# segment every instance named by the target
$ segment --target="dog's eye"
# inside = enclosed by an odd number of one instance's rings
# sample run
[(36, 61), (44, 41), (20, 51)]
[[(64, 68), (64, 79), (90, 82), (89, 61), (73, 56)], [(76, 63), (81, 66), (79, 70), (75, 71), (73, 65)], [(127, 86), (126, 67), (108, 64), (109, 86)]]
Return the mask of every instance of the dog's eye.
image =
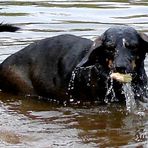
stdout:
[(115, 52), (115, 43), (113, 41), (109, 40), (107, 41), (106, 41), (104, 45), (105, 49), (105, 52), (108, 54), (113, 55)]
[(129, 49), (136, 50), (138, 46), (136, 43), (128, 43), (128, 42), (124, 45)]
[(107, 41), (105, 45), (107, 48), (114, 48), (115, 47), (115, 43), (112, 41)]
[(137, 45), (130, 45), (128, 48), (130, 49), (133, 54), (133, 55), (137, 54), (138, 49)]

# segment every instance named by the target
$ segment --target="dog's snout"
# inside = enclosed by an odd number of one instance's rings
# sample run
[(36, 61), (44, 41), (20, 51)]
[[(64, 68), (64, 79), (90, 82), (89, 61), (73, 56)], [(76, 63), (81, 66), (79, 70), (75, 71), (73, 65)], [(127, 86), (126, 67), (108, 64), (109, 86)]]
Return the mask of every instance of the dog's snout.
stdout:
[(126, 73), (126, 67), (115, 67), (116, 72), (122, 73)]

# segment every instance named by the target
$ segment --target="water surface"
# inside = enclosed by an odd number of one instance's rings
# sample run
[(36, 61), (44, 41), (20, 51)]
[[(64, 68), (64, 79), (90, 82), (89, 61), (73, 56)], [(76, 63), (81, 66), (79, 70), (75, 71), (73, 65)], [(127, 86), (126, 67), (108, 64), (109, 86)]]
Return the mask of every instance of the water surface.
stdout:
[[(81, 105), (72, 105), (68, 106), (60, 105), (56, 103), (48, 101), (43, 101), (36, 98), (14, 96), (0, 92), (0, 147), (28, 147), (73, 148), (83, 147), (87, 148), (98, 147), (148, 147), (148, 114), (147, 110), (138, 108), (134, 113), (128, 113), (125, 104), (115, 104), (102, 106), (85, 104)], [(21, 0), (0, 0), (0, 18), (1, 22), (14, 24), (22, 28), (21, 30), (16, 33), (0, 33), (0, 43), (1, 47), (0, 52), (0, 62), (10, 55), (26, 46), (35, 40), (57, 35), (62, 34), (73, 34), (94, 40), (99, 35), (103, 33), (108, 28), (112, 26), (124, 25), (129, 25), (135, 28), (139, 31), (148, 34), (148, 4), (147, 0), (110, 0), (106, 1), (96, 0), (34, 0), (27, 1)], [(147, 58), (145, 63), (147, 72), (148, 74), (147, 63)]]

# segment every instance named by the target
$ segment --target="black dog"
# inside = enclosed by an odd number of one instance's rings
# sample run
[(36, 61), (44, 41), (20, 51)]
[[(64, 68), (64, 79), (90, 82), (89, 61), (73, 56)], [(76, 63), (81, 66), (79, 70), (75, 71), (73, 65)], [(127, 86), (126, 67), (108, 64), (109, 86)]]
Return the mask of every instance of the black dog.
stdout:
[(98, 100), (102, 102), (107, 95), (108, 86), (113, 84), (114, 92), (114, 96), (120, 100), (122, 96), (122, 83), (115, 80), (110, 84), (110, 74), (113, 72), (126, 73), (130, 73), (132, 76), (132, 80), (131, 84), (136, 98), (142, 97), (147, 95), (147, 78), (146, 73), (144, 67), (144, 62), (145, 56), (148, 50), (148, 39), (147, 35), (138, 33), (136, 30), (131, 27), (122, 26), (120, 27), (111, 28), (106, 31), (94, 41), (71, 35), (62, 35), (44, 39), (33, 43), (20, 51), (12, 55), (5, 60), (0, 66), (0, 88), (5, 91), (14, 93), (23, 94), (38, 95), (63, 100), (71, 98), (78, 100)]

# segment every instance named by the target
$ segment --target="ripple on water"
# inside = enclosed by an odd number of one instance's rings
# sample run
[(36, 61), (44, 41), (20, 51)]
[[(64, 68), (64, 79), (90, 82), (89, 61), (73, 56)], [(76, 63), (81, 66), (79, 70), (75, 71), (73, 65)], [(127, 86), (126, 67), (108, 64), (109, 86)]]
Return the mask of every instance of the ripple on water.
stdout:
[[(64, 107), (54, 106), (48, 102), (43, 102), (29, 98), (28, 100), (22, 99), (18, 104), (18, 100), (13, 101), (14, 96), (0, 95), (0, 147), (44, 147), (63, 148), (67, 147), (70, 148), (79, 147), (83, 148), (98, 147), (141, 147), (148, 148), (148, 130), (148, 120), (147, 111), (138, 111), (137, 114), (126, 114), (127, 112), (126, 107), (118, 104), (102, 106), (91, 106), (91, 105)], [(35, 40), (57, 35), (68, 33), (77, 35), (92, 39), (103, 33), (108, 27), (115, 25), (120, 25), (124, 24), (133, 26), (138, 30), (142, 32), (148, 33), (147, 16), (147, 7), (148, 3), (147, 0), (141, 0), (117, 1), (116, 2), (110, 1), (104, 2), (93, 0), (60, 0), (39, 0), (41, 1), (33, 0), (28, 1), (22, 0), (1, 0), (0, 5), (0, 20), (6, 23), (16, 24), (22, 28), (19, 32), (13, 33), (6, 33), (0, 34), (1, 49), (0, 52), (0, 62), (2, 62), (5, 58), (24, 47)], [(146, 58), (145, 63), (146, 72), (148, 73), (148, 61)], [(70, 87), (72, 91), (74, 87), (73, 83), (75, 75), (73, 75), (72, 81)], [(130, 89), (126, 85), (126, 90), (129, 97)], [(131, 109), (132, 104), (130, 100), (127, 105)], [(75, 101), (71, 95), (71, 102)], [(88, 77), (88, 83), (91, 78)]]

